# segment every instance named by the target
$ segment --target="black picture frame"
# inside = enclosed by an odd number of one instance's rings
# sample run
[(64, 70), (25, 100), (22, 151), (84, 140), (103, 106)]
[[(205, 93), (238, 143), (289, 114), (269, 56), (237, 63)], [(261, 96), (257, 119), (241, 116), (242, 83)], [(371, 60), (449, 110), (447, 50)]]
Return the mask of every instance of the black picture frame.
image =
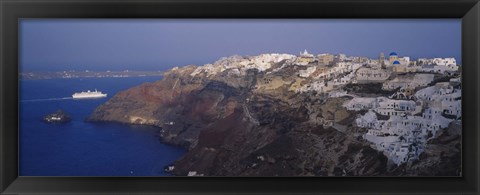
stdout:
[[(262, 0), (242, 0), (238, 1), (228, 0), (124, 0), (0, 0), (0, 41), (1, 45), (0, 60), (0, 191), (4, 194), (28, 194), (32, 193), (47, 194), (145, 193), (182, 194), (198, 193), (211, 194), (340, 194), (480, 194), (480, 157), (479, 153), (480, 143), (479, 131), (480, 93), (479, 87), (480, 81), (480, 4), (478, 0), (305, 0), (298, 1)], [(349, 177), (345, 178), (339, 177), (252, 178), (246, 177), (109, 177), (18, 177), (18, 50), (18, 22), (19, 18), (462, 18), (462, 24), (463, 124), (462, 177)]]

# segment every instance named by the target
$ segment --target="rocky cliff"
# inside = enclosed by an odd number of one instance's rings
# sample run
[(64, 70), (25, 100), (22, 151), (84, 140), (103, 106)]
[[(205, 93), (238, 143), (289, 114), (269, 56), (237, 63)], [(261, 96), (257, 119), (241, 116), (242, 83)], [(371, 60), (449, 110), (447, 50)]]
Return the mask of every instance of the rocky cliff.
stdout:
[[(294, 57), (286, 55), (277, 55), (260, 62), (256, 59), (247, 59), (250, 64), (244, 62), (246, 58), (237, 56), (220, 60), (214, 63), (199, 67), (193, 66), (172, 69), (164, 74), (163, 79), (154, 83), (146, 83), (118, 93), (107, 102), (97, 108), (90, 116), (89, 121), (106, 121), (159, 126), (159, 137), (164, 142), (181, 146), (189, 149), (188, 153), (174, 163), (173, 174), (178, 175), (192, 174), (218, 176), (370, 176), (399, 175), (434, 174), (447, 175), (452, 173), (436, 169), (449, 165), (450, 161), (442, 161), (434, 165), (428, 164), (442, 158), (448, 158), (455, 155), (448, 148), (458, 148), (458, 137), (452, 138), (453, 132), (433, 140), (422, 160), (413, 164), (403, 164), (403, 168), (392, 165), (382, 153), (370, 147), (370, 143), (364, 140), (361, 135), (366, 131), (354, 125), (355, 116), (363, 113), (346, 110), (342, 105), (352, 97), (330, 97), (326, 94), (313, 92), (296, 93), (297, 85), (311, 82), (306, 78), (298, 78), (298, 71), (306, 68), (292, 64)], [(252, 63), (269, 63), (258, 68), (252, 67)], [(444, 151), (441, 156), (437, 154), (440, 150)], [(449, 143), (444, 148), (443, 143)]]

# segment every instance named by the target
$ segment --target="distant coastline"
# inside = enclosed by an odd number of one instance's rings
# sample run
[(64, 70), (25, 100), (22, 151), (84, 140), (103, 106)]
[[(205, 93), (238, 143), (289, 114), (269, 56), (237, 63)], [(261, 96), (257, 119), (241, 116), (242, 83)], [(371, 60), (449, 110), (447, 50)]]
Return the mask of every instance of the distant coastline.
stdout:
[(164, 71), (132, 71), (128, 70), (120, 71), (90, 71), (86, 70), (84, 71), (68, 71), (46, 72), (23, 72), (19, 73), (19, 80), (34, 80), (53, 79), (66, 78), (64, 79), (75, 78), (100, 78), (107, 77), (105, 78), (126, 77), (134, 77), (157, 76), (162, 76)]

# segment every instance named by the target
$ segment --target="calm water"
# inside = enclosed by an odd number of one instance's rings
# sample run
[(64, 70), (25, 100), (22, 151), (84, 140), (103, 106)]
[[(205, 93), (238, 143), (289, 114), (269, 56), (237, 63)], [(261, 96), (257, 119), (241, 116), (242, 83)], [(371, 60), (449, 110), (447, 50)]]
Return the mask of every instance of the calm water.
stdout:
[[(93, 78), (71, 79), (29, 80), (20, 82), (20, 99), (19, 160), (20, 164), (19, 174), (23, 176), (148, 176), (169, 175), (163, 171), (163, 167), (173, 162), (184, 154), (186, 150), (161, 143), (155, 136), (157, 129), (153, 127), (124, 125), (112, 123), (93, 123), (84, 121), (95, 108), (106, 101), (118, 92), (142, 83), (156, 81), (160, 77), (138, 77), (136, 78)], [(42, 121), (43, 116), (56, 111), (61, 108), (73, 118), (71, 122), (63, 124), (47, 124)], [(80, 100), (68, 99), (73, 93), (95, 88), (108, 94), (107, 98), (100, 99)]]

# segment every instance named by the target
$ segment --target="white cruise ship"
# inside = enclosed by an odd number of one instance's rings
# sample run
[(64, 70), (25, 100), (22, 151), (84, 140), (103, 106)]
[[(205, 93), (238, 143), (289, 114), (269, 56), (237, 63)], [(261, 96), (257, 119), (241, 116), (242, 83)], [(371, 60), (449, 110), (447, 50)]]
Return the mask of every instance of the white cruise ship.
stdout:
[(107, 94), (105, 94), (100, 91), (97, 91), (95, 88), (95, 91), (91, 91), (89, 90), (85, 92), (75, 93), (72, 96), (73, 99), (79, 99), (96, 98), (102, 98), (107, 96)]

